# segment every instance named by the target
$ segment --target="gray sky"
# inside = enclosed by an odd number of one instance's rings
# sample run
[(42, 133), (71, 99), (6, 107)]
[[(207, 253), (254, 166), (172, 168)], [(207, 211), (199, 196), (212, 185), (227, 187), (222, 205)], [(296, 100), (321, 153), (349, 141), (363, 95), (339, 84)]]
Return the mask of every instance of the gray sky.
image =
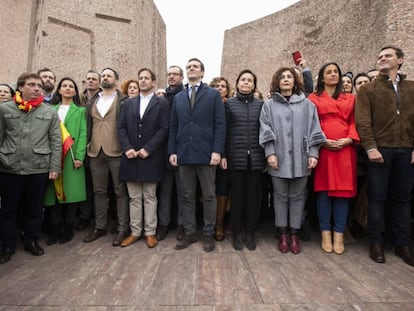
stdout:
[(197, 57), (205, 64), (205, 74), (203, 82), (209, 83), (212, 78), (220, 74), (224, 32), (226, 30), (274, 13), (299, 1), (297, 0), (211, 0), (206, 1), (196, 0), (180, 0), (176, 1), (168, 0), (154, 0), (157, 7), (166, 25), (167, 33), (167, 66), (174, 65), (178, 65), (184, 69), (188, 58)]

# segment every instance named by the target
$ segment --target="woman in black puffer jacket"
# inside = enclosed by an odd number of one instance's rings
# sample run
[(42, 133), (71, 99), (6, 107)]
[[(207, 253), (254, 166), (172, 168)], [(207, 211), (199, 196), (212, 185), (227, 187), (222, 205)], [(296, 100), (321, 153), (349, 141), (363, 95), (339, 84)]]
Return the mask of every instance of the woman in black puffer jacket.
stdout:
[(235, 97), (228, 99), (225, 105), (226, 115), (226, 152), (221, 162), (221, 168), (230, 170), (231, 198), (231, 220), (233, 235), (233, 247), (237, 250), (243, 250), (243, 240), (241, 236), (241, 225), (244, 219), (244, 227), (246, 232), (245, 241), (246, 247), (250, 250), (254, 250), (256, 247), (254, 232), (259, 217), (262, 173), (265, 167), (265, 161), (264, 152), (259, 143), (259, 119), (263, 101), (254, 97), (254, 93), (257, 83), (257, 77), (251, 70), (244, 70), (239, 73), (236, 83), (237, 92)]

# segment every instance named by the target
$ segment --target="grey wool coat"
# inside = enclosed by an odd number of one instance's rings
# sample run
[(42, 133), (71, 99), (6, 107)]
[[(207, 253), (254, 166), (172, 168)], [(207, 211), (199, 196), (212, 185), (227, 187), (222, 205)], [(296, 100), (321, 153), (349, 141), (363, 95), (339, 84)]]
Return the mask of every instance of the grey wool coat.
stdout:
[(259, 143), (264, 149), (266, 158), (274, 153), (278, 160), (279, 166), (278, 170), (269, 169), (268, 171), (271, 176), (282, 178), (293, 178), (302, 177), (310, 175), (311, 171), (308, 167), (308, 158), (313, 157), (318, 158), (319, 150), (320, 146), (327, 140), (321, 129), (319, 120), (316, 108), (312, 102), (306, 98), (302, 92), (300, 95), (294, 94), (288, 100), (279, 93), (275, 93), (270, 100), (266, 101), (262, 108), (260, 118), (260, 126)]

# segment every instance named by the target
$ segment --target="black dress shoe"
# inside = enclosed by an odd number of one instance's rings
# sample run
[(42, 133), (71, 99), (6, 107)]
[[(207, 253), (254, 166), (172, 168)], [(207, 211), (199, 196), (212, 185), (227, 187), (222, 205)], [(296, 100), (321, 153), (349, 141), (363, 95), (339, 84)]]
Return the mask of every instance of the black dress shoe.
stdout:
[(25, 244), (24, 250), (27, 252), (30, 252), (31, 255), (36, 256), (40, 256), (44, 254), (44, 251), (37, 242), (30, 242), (32, 243)]
[(183, 240), (185, 237), (185, 231), (183, 225), (179, 225), (178, 227), (177, 225), (176, 239), (179, 241)]
[(377, 244), (373, 244), (370, 248), (370, 258), (373, 260), (378, 263), (385, 263), (385, 259), (384, 250), (382, 246)]
[(185, 235), (183, 239), (177, 242), (175, 249), (178, 250), (184, 249), (190, 246), (191, 244), (196, 242), (197, 240), (196, 236), (194, 235)]
[(209, 252), (213, 251), (215, 248), (215, 241), (213, 237), (214, 236), (204, 236), (203, 241), (203, 247), (204, 251)]
[(95, 229), (82, 241), (85, 243), (93, 242), (94, 241), (107, 234), (107, 231), (104, 229)]
[(159, 227), (158, 225), (156, 236), (157, 240), (159, 241), (163, 240), (167, 237), (168, 233), (168, 228), (169, 227), (160, 225)]
[(122, 242), (130, 235), (128, 233), (124, 231), (119, 231), (121, 232), (118, 232), (114, 240), (113, 241), (113, 246), (121, 246)]
[(413, 253), (409, 247), (407, 246), (397, 246), (395, 249), (395, 253), (398, 257), (402, 258), (405, 263), (409, 265), (414, 266), (414, 258)]
[(78, 231), (82, 231), (86, 229), (89, 225), (89, 220), (87, 219), (80, 219), (79, 223), (76, 226), (76, 230)]
[(11, 260), (12, 255), (16, 252), (15, 251), (9, 248), (3, 249), (0, 256), (0, 264), (2, 264), (6, 263)]

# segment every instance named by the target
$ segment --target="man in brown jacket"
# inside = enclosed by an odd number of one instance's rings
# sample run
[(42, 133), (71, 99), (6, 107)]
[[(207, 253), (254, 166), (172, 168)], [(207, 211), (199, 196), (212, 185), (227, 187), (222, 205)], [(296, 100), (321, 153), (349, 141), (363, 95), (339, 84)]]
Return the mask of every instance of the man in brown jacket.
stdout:
[(376, 80), (361, 87), (358, 94), (355, 112), (357, 128), (359, 132), (362, 146), (367, 152), (368, 162), (368, 234), (371, 245), (370, 250), (371, 259), (379, 263), (385, 263), (382, 232), (385, 224), (384, 210), (387, 202), (392, 216), (392, 230), (395, 240), (395, 254), (403, 259), (405, 263), (414, 266), (414, 257), (410, 248), (411, 238), (411, 193), (414, 183), (414, 81), (409, 81), (399, 72), (404, 60), (404, 54), (401, 49), (393, 46), (385, 46), (380, 51), (377, 63), (380, 74)]
[(87, 154), (90, 159), (90, 167), (94, 192), (95, 214), (95, 227), (92, 231), (84, 240), (85, 243), (92, 242), (106, 234), (108, 203), (108, 175), (111, 173), (116, 199), (118, 222), (118, 233), (113, 241), (113, 246), (120, 246), (123, 240), (128, 237), (129, 225), (129, 219), (128, 196), (126, 186), (119, 178), (119, 172), (122, 153), (120, 144), (117, 133), (117, 122), (122, 103), (127, 98), (117, 88), (119, 77), (117, 72), (110, 68), (105, 68), (101, 74), (101, 84), (102, 92), (99, 92), (97, 99), (88, 106), (88, 141)]

